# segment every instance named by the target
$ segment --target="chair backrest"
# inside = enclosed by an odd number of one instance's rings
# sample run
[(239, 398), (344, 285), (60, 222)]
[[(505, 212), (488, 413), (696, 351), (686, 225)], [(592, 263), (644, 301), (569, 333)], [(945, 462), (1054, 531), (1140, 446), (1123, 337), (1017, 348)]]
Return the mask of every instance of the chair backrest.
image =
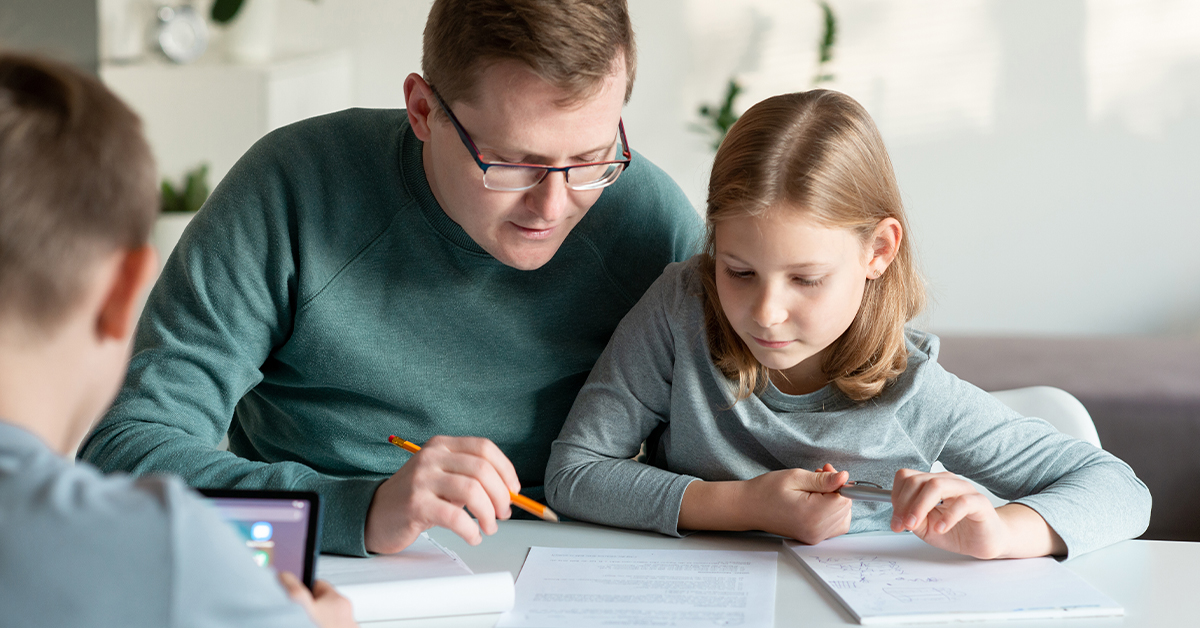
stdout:
[[(1036, 386), (989, 393), (994, 397), (1006, 405), (1024, 416), (1041, 418), (1063, 433), (1098, 447), (1101, 446), (1099, 437), (1089, 413), (1080, 401), (1069, 393), (1061, 389), (1048, 386)], [(981, 486), (973, 482), (971, 483), (996, 506), (1002, 505), (1007, 502), (997, 497)], [(946, 470), (940, 462), (934, 462), (930, 472), (940, 472)]]

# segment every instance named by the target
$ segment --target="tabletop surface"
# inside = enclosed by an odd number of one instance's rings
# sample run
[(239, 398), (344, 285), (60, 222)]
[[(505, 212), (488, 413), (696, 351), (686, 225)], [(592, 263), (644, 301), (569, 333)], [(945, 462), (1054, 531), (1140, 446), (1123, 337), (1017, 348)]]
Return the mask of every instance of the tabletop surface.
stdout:
[[(823, 590), (783, 546), (779, 537), (762, 534), (698, 533), (679, 539), (653, 533), (624, 530), (581, 523), (552, 523), (520, 520), (500, 522), (498, 532), (473, 548), (447, 529), (434, 528), (429, 535), (456, 553), (477, 573), (509, 570), (516, 578), (530, 546), (557, 547), (778, 551), (775, 626), (815, 628), (858, 625), (837, 600)], [(1125, 608), (1125, 617), (1112, 618), (972, 622), (972, 625), (1010, 625), (1022, 628), (1160, 627), (1200, 625), (1200, 543), (1131, 540), (1062, 563)], [(491, 628), (500, 615), (478, 615), (365, 624), (371, 628)]]

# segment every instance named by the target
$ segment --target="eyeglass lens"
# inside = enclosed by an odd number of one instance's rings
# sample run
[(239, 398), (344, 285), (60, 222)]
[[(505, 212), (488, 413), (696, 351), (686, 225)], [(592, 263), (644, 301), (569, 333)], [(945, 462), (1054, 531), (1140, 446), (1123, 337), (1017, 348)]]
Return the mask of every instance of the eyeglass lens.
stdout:
[[(534, 187), (546, 177), (549, 171), (544, 169), (519, 166), (510, 166), (491, 163), (484, 174), (484, 185), (490, 189), (504, 191), (518, 191)], [(567, 186), (575, 190), (586, 190), (602, 188), (614, 182), (623, 169), (624, 164), (616, 163), (584, 165), (572, 167), (565, 171)]]

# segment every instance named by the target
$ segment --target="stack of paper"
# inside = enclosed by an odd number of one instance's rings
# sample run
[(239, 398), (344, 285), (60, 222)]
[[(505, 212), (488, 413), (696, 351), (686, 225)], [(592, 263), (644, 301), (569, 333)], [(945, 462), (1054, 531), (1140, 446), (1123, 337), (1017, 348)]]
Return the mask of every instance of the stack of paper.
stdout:
[(933, 548), (911, 534), (842, 536), (809, 547), (790, 540), (784, 543), (808, 570), (833, 593), (861, 624), (886, 624), (1009, 619), (1122, 616), (1123, 608), (1052, 558), (983, 561)]
[(512, 611), (502, 616), (496, 628), (610, 628), (614, 626), (670, 626), (674, 628), (711, 628), (715, 626), (737, 626), (741, 628), (773, 628), (777, 553), (732, 551), (588, 549), (532, 547), (517, 580), (516, 601)]
[(360, 622), (414, 618), (504, 612), (512, 607), (514, 596), (512, 576), (508, 571), (476, 575), (454, 554), (423, 533), (411, 546), (396, 554), (362, 558), (323, 556), (318, 560), (317, 577), (331, 582), (353, 605), (355, 619)]

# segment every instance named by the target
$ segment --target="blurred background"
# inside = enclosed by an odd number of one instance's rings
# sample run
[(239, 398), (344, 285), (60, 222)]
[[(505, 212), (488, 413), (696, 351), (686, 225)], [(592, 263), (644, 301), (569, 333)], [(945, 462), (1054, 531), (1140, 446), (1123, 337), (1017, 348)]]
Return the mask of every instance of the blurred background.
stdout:
[[(847, 92), (865, 105), (881, 128), (894, 160), (933, 300), (922, 324), (937, 332), (957, 334), (1108, 335), (1148, 334), (1200, 337), (1200, 105), (1200, 3), (1186, 0), (831, 0), (837, 33), (823, 86)], [(402, 78), (420, 67), (420, 40), (429, 0), (248, 0), (238, 20), (265, 6), (273, 35), (268, 54), (236, 61), (223, 44), (232, 28), (211, 22), (211, 0), (172, 3), (142, 0), (6, 0), (0, 8), (0, 41), (69, 58), (95, 70), (144, 115), (164, 176), (176, 178), (201, 163), (209, 164), (208, 181), (214, 185), (258, 135), (296, 119), (348, 107), (402, 107)], [(735, 114), (769, 95), (813, 87), (825, 22), (820, 4), (809, 0), (630, 0), (640, 53), (638, 82), (625, 116), (631, 145), (675, 177), (699, 211), (703, 209), (712, 138), (696, 130), (701, 104), (721, 105), (731, 77), (745, 89), (733, 102)], [(189, 6), (209, 24), (207, 51), (187, 65), (168, 62), (153, 40), (157, 6)]]
[[(1106, 447), (1131, 463), (1157, 497), (1150, 537), (1200, 539), (1200, 234), (1200, 1), (1183, 0), (629, 0), (639, 49), (637, 82), (624, 118), (631, 146), (671, 174), (702, 213), (717, 127), (767, 96), (821, 86), (844, 91), (862, 102), (881, 128), (894, 162), (932, 302), (917, 324), (944, 336), (941, 360), (948, 369), (988, 390), (1039, 384), (1061, 386), (1085, 402)], [(430, 0), (249, 0), (225, 23), (213, 19), (213, 0), (4, 0), (0, 5), (0, 45), (49, 53), (94, 71), (140, 113), (181, 217), (204, 196), (196, 168), (204, 163), (209, 187), (215, 185), (244, 151), (265, 132), (303, 118), (349, 107), (403, 107), (402, 79), (420, 68), (421, 35)], [(730, 101), (731, 80), (741, 89)]]

